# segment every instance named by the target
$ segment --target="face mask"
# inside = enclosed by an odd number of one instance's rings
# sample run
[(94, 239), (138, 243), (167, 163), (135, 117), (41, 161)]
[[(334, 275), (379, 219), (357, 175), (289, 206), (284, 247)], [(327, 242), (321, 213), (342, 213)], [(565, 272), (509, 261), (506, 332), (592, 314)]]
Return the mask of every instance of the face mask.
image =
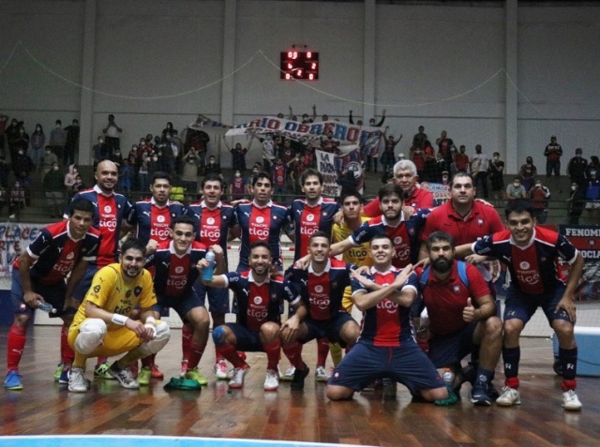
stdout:
[(520, 187), (520, 183), (514, 182), (513, 181), (513, 185), (515, 188), (519, 188)]
[(578, 158), (582, 158), (582, 154), (576, 154), (577, 159)]
[(120, 155), (120, 151), (115, 151), (115, 155), (118, 155), (116, 156)]
[(18, 155), (23, 155), (24, 152), (21, 150), (17, 152), (20, 154)]
[(103, 138), (102, 140), (101, 138), (99, 141), (99, 144), (103, 144), (104, 142)]
[(536, 188), (541, 188), (541, 184), (536, 184), (536, 186), (535, 184)]
[(18, 183), (16, 183), (14, 184), (15, 188), (19, 188), (20, 186), (20, 184)]
[(445, 182), (448, 181), (448, 177), (444, 176), (443, 178), (442, 176), (442, 180)]
[(61, 125), (60, 124), (56, 124), (55, 128), (56, 126), (56, 129), (60, 129), (61, 127)]
[(465, 149), (460, 149), (461, 154), (462, 153), (465, 153)]
[(158, 161), (158, 157), (154, 157), (153, 156), (152, 161), (157, 162)]
[(59, 167), (58, 166), (54, 166), (53, 169), (54, 171), (58, 171), (59, 169)]
[(47, 150), (45, 153), (46, 155), (50, 155), (51, 151)]
[(493, 159), (494, 161), (498, 161), (499, 159), (499, 157), (498, 156), (494, 156)]
[(526, 160), (527, 164), (532, 164), (532, 160), (527, 160), (527, 162)]
[(41, 130), (40, 126), (39, 128), (38, 126), (36, 129), (37, 132), (40, 132)]
[(596, 171), (590, 171), (590, 175), (593, 177), (597, 176), (596, 175)]
[(212, 159), (210, 160), (209, 161), (210, 164), (215, 164), (215, 160)]
[(571, 189), (572, 191), (576, 191), (577, 187), (576, 186), (572, 186)]
[(242, 175), (238, 172), (236, 172), (235, 175), (235, 177), (239, 177)]
[(77, 169), (73, 169), (73, 173), (75, 174), (79, 171)]
[(256, 175), (258, 172), (259, 171), (253, 171), (253, 175)]

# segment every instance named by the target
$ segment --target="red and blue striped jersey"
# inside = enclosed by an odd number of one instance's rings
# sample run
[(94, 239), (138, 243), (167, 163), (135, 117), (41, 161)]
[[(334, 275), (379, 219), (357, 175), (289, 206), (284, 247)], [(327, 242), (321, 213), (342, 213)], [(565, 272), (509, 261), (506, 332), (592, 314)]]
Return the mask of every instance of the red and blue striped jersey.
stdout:
[(172, 219), (184, 213), (184, 206), (180, 202), (167, 200), (167, 204), (161, 207), (155, 204), (154, 198), (147, 200), (142, 200), (135, 203), (130, 212), (127, 218), (127, 223), (132, 226), (137, 226), (137, 238), (147, 244), (150, 239), (154, 240), (160, 243), (170, 240), (170, 231)]

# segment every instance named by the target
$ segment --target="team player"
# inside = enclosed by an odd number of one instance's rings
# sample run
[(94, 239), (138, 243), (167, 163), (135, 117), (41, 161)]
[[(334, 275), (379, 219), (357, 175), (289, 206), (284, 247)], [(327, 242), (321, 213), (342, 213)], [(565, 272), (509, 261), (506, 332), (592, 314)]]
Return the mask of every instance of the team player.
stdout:
[[(101, 268), (94, 277), (91, 287), (80, 306), (69, 330), (69, 344), (75, 351), (75, 357), (69, 378), (68, 390), (74, 392), (86, 392), (91, 385), (84, 375), (86, 358), (99, 356), (108, 357), (128, 353), (109, 367), (108, 373), (125, 388), (136, 390), (139, 386), (128, 367), (142, 358), (160, 351), (169, 341), (170, 331), (167, 323), (154, 319), (152, 307), (156, 304), (151, 275), (144, 267), (146, 251), (145, 244), (136, 239), (129, 239), (122, 244), (119, 262)], [(129, 317), (138, 304), (141, 309), (139, 321)]]
[[(170, 175), (165, 172), (158, 171), (152, 175), (150, 187), (153, 196), (149, 199), (137, 201), (133, 206), (127, 218), (127, 224), (136, 230), (137, 238), (146, 244), (149, 251), (154, 251), (160, 243), (170, 241), (171, 223), (174, 218), (183, 214), (184, 206), (179, 202), (169, 200), (172, 187)], [(149, 370), (152, 377), (162, 379), (164, 375), (155, 363), (155, 355), (146, 357), (142, 361), (142, 373), (145, 376)]]
[(271, 247), (264, 241), (253, 242), (250, 248), (250, 269), (241, 273), (231, 272), (213, 277), (210, 281), (202, 281), (211, 287), (230, 289), (234, 292), (238, 310), (236, 323), (227, 323), (216, 328), (213, 332), (213, 339), (220, 353), (235, 366), (228, 388), (238, 389), (243, 387), (244, 378), (251, 367), (236, 353), (237, 349), (247, 352), (265, 352), (267, 356), (267, 368), (264, 389), (268, 391), (276, 390), (280, 384), (277, 367), (280, 355), (280, 307), (283, 299), (287, 300), (291, 306), (303, 307), (296, 289), (280, 275), (272, 276), (272, 260)]
[(326, 393), (330, 400), (350, 399), (355, 391), (361, 390), (368, 384), (379, 378), (388, 377), (405, 385), (413, 395), (440, 405), (450, 405), (456, 402), (456, 395), (444, 386), (442, 380), (434, 366), (414, 340), (410, 320), (410, 309), (417, 293), (417, 279), (410, 265), (400, 271), (391, 265), (394, 249), (391, 239), (384, 235), (377, 235), (371, 241), (371, 254), (374, 261), (370, 274), (363, 276), (356, 275), (352, 282), (354, 304), (363, 312), (360, 336), (354, 348), (346, 355), (329, 380)]
[[(70, 204), (68, 220), (53, 224), (45, 227), (22, 255), (13, 263), (11, 297), (15, 315), (13, 324), (8, 333), (7, 346), (7, 365), (8, 371), (4, 384), (5, 389), (18, 390), (23, 388), (18, 369), (25, 345), (27, 327), (35, 309), (42, 303), (49, 303), (58, 311), (49, 317), (60, 317), (65, 321), (61, 333), (61, 359), (62, 367), (59, 383), (68, 383), (68, 373), (73, 360), (74, 354), (67, 342), (68, 325), (72, 320), (72, 314), (66, 316), (64, 310), (67, 293), (81, 278), (87, 263), (95, 260), (100, 242), (100, 233), (91, 226), (94, 209), (92, 203), (84, 199), (78, 199)], [(83, 265), (69, 279), (69, 286), (64, 280), (79, 262)]]
[[(97, 183), (93, 188), (77, 193), (72, 199), (84, 198), (92, 202), (94, 206), (93, 226), (100, 231), (102, 237), (96, 261), (90, 262), (81, 281), (76, 286), (73, 292), (73, 297), (78, 303), (82, 301), (88, 290), (95, 274), (100, 269), (117, 261), (119, 240), (121, 232), (122, 224), (131, 211), (131, 205), (124, 195), (113, 192), (118, 180), (118, 170), (116, 164), (111, 161), (106, 160), (99, 163), (96, 169), (95, 178)], [(94, 373), (96, 377), (110, 379), (111, 377), (107, 370), (109, 365), (106, 360), (100, 357), (98, 366)]]
[(253, 201), (249, 203), (239, 204), (236, 209), (236, 215), (241, 231), (241, 238), (240, 257), (237, 272), (243, 272), (249, 268), (249, 248), (252, 243), (259, 241), (265, 241), (270, 245), (273, 261), (278, 271), (283, 271), (283, 266), (280, 251), (280, 239), (281, 231), (285, 223), (286, 208), (272, 202), (273, 188), (269, 173), (259, 172), (253, 177), (252, 184)]
[[(223, 193), (223, 186), (219, 176), (213, 174), (205, 177), (202, 184), (203, 201), (190, 204), (185, 212), (194, 219), (194, 228), (197, 241), (208, 247), (217, 244), (221, 246), (224, 256), (225, 271), (228, 271), (227, 242), (239, 234), (239, 227), (236, 214), (233, 207), (221, 201)], [(229, 290), (208, 287), (198, 281), (195, 287), (204, 304), (207, 295), (214, 328), (225, 324), (225, 315), (230, 312), (229, 295)], [(217, 379), (227, 379), (227, 363), (216, 347), (216, 361), (214, 369)], [(184, 352), (183, 368), (188, 357)]]
[[(512, 280), (507, 292), (504, 314), (503, 360), (506, 379), (502, 394), (496, 401), (499, 406), (510, 406), (520, 404), (518, 368), (520, 358), (519, 337), (524, 327), (538, 308), (542, 308), (559, 341), (559, 361), (562, 367), (563, 407), (567, 410), (580, 410), (582, 406), (575, 391), (576, 383), (577, 347), (574, 335), (574, 326), (576, 319), (576, 310), (573, 298), (583, 271), (584, 261), (577, 249), (562, 235), (541, 227), (537, 227), (533, 209), (530, 203), (524, 200), (513, 200), (508, 203), (505, 211), (508, 229), (488, 236), (470, 245), (464, 245), (457, 248), (457, 256), (465, 256), (474, 253), (481, 255), (496, 257), (507, 265)], [(566, 281), (558, 264), (558, 258), (562, 258), (571, 266), (568, 281)]]
[[(293, 230), (288, 232), (290, 239), (295, 242), (294, 261), (307, 254), (309, 249), (309, 240), (312, 234), (318, 231), (323, 231), (327, 234), (331, 235), (335, 215), (339, 210), (339, 205), (335, 200), (322, 197), (323, 183), (323, 175), (315, 169), (310, 168), (302, 172), (300, 179), (301, 189), (305, 196), (303, 199), (295, 199), (287, 211), (288, 222)], [(315, 371), (315, 377), (317, 381), (325, 382), (328, 377), (325, 368), (325, 364), (329, 348), (329, 341), (325, 338), (317, 338), (318, 354), (317, 365)], [(293, 364), (284, 375), (284, 379), (292, 379), (294, 371)]]
[(479, 270), (471, 264), (455, 260), (455, 247), (454, 238), (448, 233), (437, 231), (430, 235), (426, 243), (430, 264), (419, 275), (419, 286), (423, 301), (428, 311), (430, 338), (428, 356), (438, 370), (449, 366), (457, 377), (461, 360), (475, 349), (479, 352), (476, 378), (471, 393), (471, 402), (476, 405), (485, 406), (491, 405), (492, 401), (488, 392), (488, 386), (499, 358), (502, 346), (502, 322), (496, 315), (496, 306), (488, 286)]
[[(403, 193), (403, 200), (406, 205), (416, 208), (428, 209), (433, 208), (433, 194), (429, 191), (422, 188), (417, 184), (418, 178), (416, 165), (410, 160), (401, 160), (396, 163), (393, 168), (394, 178), (394, 183), (402, 189)], [(371, 217), (376, 217), (381, 216), (382, 212), (378, 198), (364, 207), (364, 215)]]
[[(193, 332), (188, 360), (182, 373), (186, 378), (198, 381), (202, 385), (207, 385), (207, 379), (198, 371), (198, 365), (206, 347), (210, 322), (208, 314), (194, 285), (199, 276), (198, 262), (206, 256), (206, 246), (195, 241), (194, 220), (189, 215), (175, 217), (172, 222), (172, 240), (163, 242), (158, 247), (155, 253), (149, 257), (146, 267), (152, 267), (154, 274), (154, 288), (157, 298), (154, 317), (158, 318), (161, 311), (168, 308), (173, 308), (178, 313), (182, 320), (193, 327)], [(224, 271), (223, 260), (223, 251), (220, 245), (216, 244), (211, 247), (215, 254), (219, 270)], [(151, 377), (150, 369), (142, 369), (138, 378), (139, 385), (148, 385)]]
[[(331, 246), (329, 233), (318, 231), (309, 236), (309, 251), (310, 261), (307, 269), (300, 269), (292, 266), (286, 275), (290, 282), (299, 285), (302, 299), (307, 310), (293, 315), (282, 326), (283, 349), (295, 368), (295, 372), (291, 385), (292, 390), (304, 390), (304, 381), (310, 369), (302, 360), (300, 344), (304, 344), (313, 339), (325, 339), (340, 343), (350, 348), (355, 344), (359, 333), (359, 327), (350, 314), (345, 311), (342, 306), (342, 301), (345, 289), (350, 283), (350, 270), (355, 267), (344, 261), (329, 257)], [(324, 368), (325, 358), (321, 358), (319, 366)]]

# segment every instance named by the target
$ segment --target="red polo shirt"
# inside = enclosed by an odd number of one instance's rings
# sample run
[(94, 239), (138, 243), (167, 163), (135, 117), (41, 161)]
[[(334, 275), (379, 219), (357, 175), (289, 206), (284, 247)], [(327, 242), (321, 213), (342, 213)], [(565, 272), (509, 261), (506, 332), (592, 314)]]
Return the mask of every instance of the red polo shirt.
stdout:
[[(433, 208), (433, 195), (430, 191), (417, 187), (415, 187), (410, 197), (404, 199), (404, 206), (411, 206), (415, 208), (429, 209)], [(368, 217), (377, 217), (382, 215), (379, 198), (372, 201), (363, 208), (363, 214)]]

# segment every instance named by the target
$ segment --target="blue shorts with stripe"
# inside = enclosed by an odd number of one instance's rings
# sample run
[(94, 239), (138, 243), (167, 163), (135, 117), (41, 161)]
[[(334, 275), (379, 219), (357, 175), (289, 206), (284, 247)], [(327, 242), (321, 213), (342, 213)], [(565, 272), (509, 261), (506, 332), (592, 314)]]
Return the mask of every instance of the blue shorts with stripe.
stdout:
[(339, 337), (343, 326), (350, 321), (355, 321), (349, 313), (345, 312), (338, 312), (333, 318), (326, 320), (315, 320), (309, 317), (304, 322), (309, 330), (306, 338), (297, 340), (303, 344), (315, 339), (328, 338), (331, 343), (339, 343), (343, 346), (345, 346), (345, 342)]
[(226, 323), (225, 325), (231, 330), (236, 338), (236, 350), (247, 352), (264, 352), (263, 344), (260, 340), (260, 336), (258, 331), (252, 331), (238, 323)]
[(526, 324), (531, 318), (539, 307), (541, 307), (550, 325), (555, 319), (559, 319), (571, 322), (571, 320), (564, 309), (560, 309), (556, 313), (556, 308), (563, 296), (566, 288), (565, 286), (559, 286), (540, 295), (527, 294), (518, 290), (513, 287), (509, 287), (505, 301), (504, 320), (519, 319)]
[[(49, 303), (58, 311), (53, 314), (49, 314), (50, 319), (51, 318), (75, 313), (76, 309), (69, 309), (62, 311), (65, 303), (66, 285), (65, 280), (61, 280), (55, 284), (49, 285), (42, 285), (35, 278), (31, 277), (31, 286), (33, 291), (43, 297), (45, 302)], [(18, 268), (12, 268), (11, 301), (15, 315), (27, 315), (32, 316), (34, 310), (25, 303), (24, 298), (24, 293)]]
[(462, 329), (454, 333), (437, 336), (432, 336), (429, 342), (429, 347), (428, 356), (436, 368), (447, 367), (459, 362), (476, 348), (473, 342), (473, 338), (478, 322), (472, 322)]
[(443, 381), (432, 363), (427, 356), (411, 337), (402, 341), (402, 345), (397, 347), (379, 347), (359, 341), (342, 360), (340, 364), (334, 370), (329, 380), (328, 385), (344, 386), (358, 391), (363, 389), (375, 379), (387, 377), (406, 386), (413, 395), (417, 395), (420, 391), (424, 390), (440, 388), (444, 386)]
[(202, 305), (206, 307), (206, 296), (208, 296), (209, 310), (213, 313), (226, 314), (230, 312), (230, 292), (228, 288), (221, 289), (212, 287), (208, 287), (202, 283), (200, 279), (193, 285), (202, 301)]
[(175, 310), (183, 321), (187, 315), (193, 308), (200, 307), (204, 307), (203, 302), (193, 286), (188, 292), (178, 297), (172, 297), (157, 295), (157, 304), (153, 305), (153, 310), (160, 313), (163, 316), (165, 309), (171, 308)]

